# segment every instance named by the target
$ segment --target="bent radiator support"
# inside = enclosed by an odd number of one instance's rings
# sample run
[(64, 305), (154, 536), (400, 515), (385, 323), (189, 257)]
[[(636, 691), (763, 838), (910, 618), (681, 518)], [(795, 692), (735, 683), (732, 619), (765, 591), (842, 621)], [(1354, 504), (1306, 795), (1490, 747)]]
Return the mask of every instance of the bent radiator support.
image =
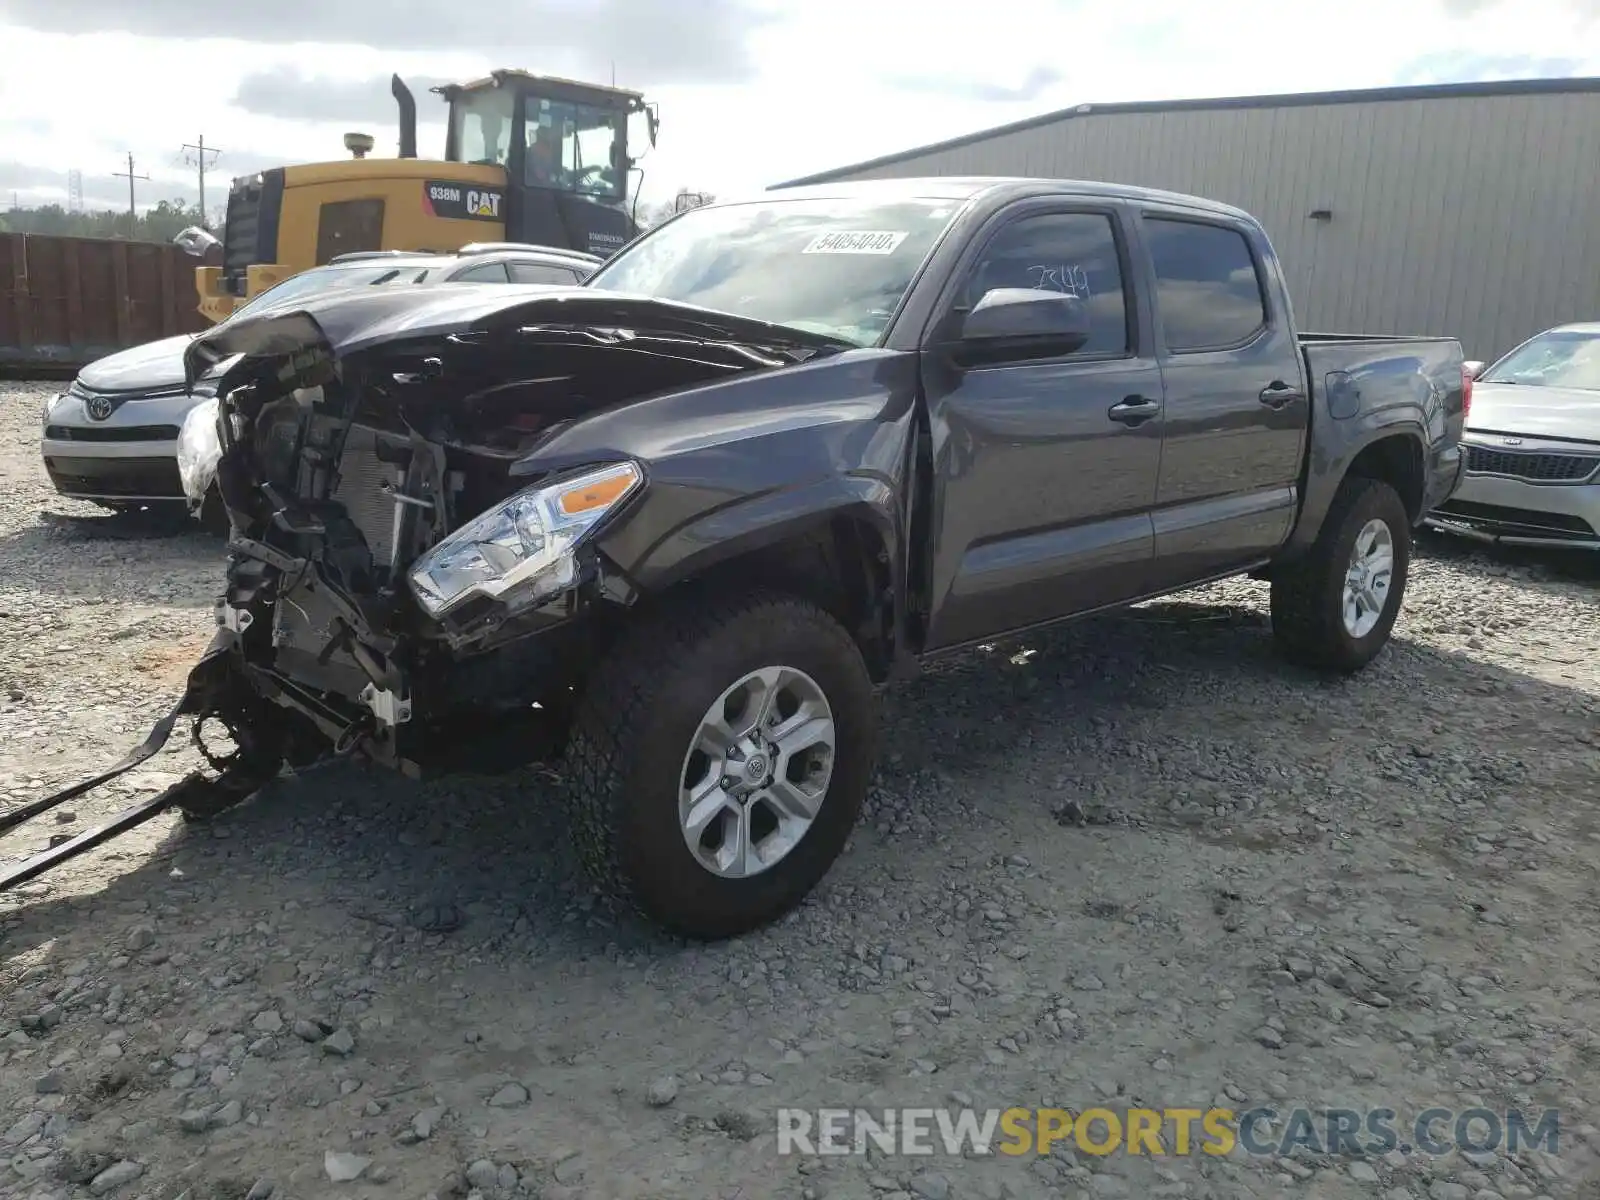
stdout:
[[(200, 811), (217, 811), (248, 796), (275, 772), (262, 773), (257, 763), (242, 761), (227, 768), (214, 780), (196, 771), (158, 795), (130, 806), (106, 822), (0, 872), (0, 893), (12, 889), (122, 833), (142, 825), (172, 806), (191, 806)], [(191, 672), (187, 688), (175, 707), (154, 725), (145, 740), (114, 766), (88, 779), (0, 815), (0, 834), (5, 834), (122, 775), (149, 760), (166, 746), (181, 716), (201, 713), (207, 692), (206, 669), (226, 651), (226, 642), (219, 636)]]

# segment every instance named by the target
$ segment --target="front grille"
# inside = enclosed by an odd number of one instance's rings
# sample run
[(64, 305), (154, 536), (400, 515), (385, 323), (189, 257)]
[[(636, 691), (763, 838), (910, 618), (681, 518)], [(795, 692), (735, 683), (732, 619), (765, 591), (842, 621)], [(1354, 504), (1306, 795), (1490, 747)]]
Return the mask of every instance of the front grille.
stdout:
[(384, 565), (388, 563), (393, 547), (395, 504), (391, 496), (382, 489), (384, 484), (395, 485), (398, 481), (396, 467), (379, 460), (376, 453), (377, 437), (371, 430), (354, 425), (348, 432), (339, 465), (340, 479), (331, 498), (342, 505), (367, 542), (377, 563)]
[(281, 167), (262, 172), (259, 176), (235, 180), (229, 194), (223, 238), (223, 275), (230, 291), (236, 294), (243, 294), (246, 270), (252, 264), (277, 262), (277, 241), (284, 186), (284, 173)]
[(67, 494), (112, 497), (168, 497), (181, 500), (184, 495), (175, 457), (169, 455), (161, 458), (85, 458), (51, 456), (44, 458), (47, 473), (58, 490)]
[(177, 439), (180, 432), (179, 427), (172, 425), (132, 426), (128, 427), (74, 427), (51, 425), (45, 428), (45, 439), (86, 443), (104, 443), (150, 441), (172, 441)]
[(188, 390), (181, 384), (160, 387), (139, 391), (135, 393), (97, 390), (85, 386), (79, 380), (75, 380), (69, 385), (68, 394), (80, 399), (86, 400), (102, 397), (108, 399), (117, 404), (186, 395)]
[(1596, 532), (1589, 523), (1577, 516), (1452, 499), (1439, 506), (1438, 511), (1444, 515), (1460, 519), (1470, 524), (1481, 524), (1499, 527), (1504, 533), (1535, 535), (1569, 535), (1579, 538), (1592, 538)]
[(1600, 464), (1600, 455), (1515, 451), (1495, 449), (1469, 443), (1466, 447), (1467, 457), (1467, 471), (1475, 473), (1500, 475), (1536, 482), (1575, 482), (1588, 478)]

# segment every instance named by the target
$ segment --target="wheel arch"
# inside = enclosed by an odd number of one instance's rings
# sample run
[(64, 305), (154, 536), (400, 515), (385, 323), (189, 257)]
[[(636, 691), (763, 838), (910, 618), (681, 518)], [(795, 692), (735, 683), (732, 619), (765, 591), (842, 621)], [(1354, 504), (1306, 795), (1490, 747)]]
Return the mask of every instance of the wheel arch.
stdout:
[(1360, 476), (1389, 484), (1399, 495), (1413, 525), (1421, 519), (1425, 482), (1424, 456), (1420, 436), (1397, 432), (1379, 437), (1365, 445), (1351, 461), (1345, 472), (1346, 476)]
[(810, 488), (768, 493), (708, 513), (664, 538), (639, 566), (629, 572), (646, 605), (668, 602), (695, 588), (736, 592), (769, 588), (810, 601), (840, 622), (856, 641), (876, 682), (886, 679), (904, 642), (901, 632), (900, 533), (892, 491), (880, 480), (856, 477), (828, 481)]
[(1311, 551), (1337, 493), (1347, 478), (1354, 476), (1378, 480), (1396, 488), (1413, 526), (1421, 520), (1426, 479), (1425, 456), (1426, 438), (1422, 424), (1410, 419), (1376, 426), (1329, 448), (1314, 443), (1308, 456), (1299, 519), (1282, 550), (1263, 575), (1270, 578), (1274, 568), (1299, 562)]

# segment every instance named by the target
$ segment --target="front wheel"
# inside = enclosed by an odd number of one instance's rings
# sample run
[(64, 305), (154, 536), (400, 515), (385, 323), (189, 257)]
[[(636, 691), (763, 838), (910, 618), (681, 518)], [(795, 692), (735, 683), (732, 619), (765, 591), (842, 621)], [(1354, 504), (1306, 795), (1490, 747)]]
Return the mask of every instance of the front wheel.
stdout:
[(1315, 543), (1304, 559), (1274, 574), (1271, 591), (1271, 613), (1274, 636), (1285, 657), (1301, 665), (1350, 673), (1367, 665), (1386, 644), (1402, 604), (1412, 547), (1411, 526), (1406, 507), (1393, 487), (1379, 480), (1354, 475), (1341, 482)]
[(765, 594), (672, 609), (629, 630), (600, 665), (580, 701), (567, 752), (574, 832), (584, 864), (603, 889), (630, 902), (648, 917), (691, 938), (724, 938), (759, 927), (799, 905), (839, 856), (863, 803), (874, 754), (876, 712), (871, 680), (856, 642), (827, 613), (797, 598)]

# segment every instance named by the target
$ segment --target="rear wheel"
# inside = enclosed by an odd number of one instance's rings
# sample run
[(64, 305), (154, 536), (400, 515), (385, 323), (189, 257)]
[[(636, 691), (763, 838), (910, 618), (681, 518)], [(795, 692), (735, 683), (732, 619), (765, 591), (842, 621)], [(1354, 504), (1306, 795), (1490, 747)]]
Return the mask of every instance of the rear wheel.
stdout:
[(1341, 483), (1310, 553), (1301, 561), (1277, 571), (1271, 586), (1271, 617), (1276, 640), (1285, 657), (1302, 665), (1350, 673), (1365, 667), (1387, 643), (1404, 598), (1412, 546), (1410, 519), (1395, 488), (1380, 480), (1351, 475)]
[(873, 760), (875, 713), (871, 681), (859, 649), (843, 628), (823, 611), (796, 598), (767, 594), (678, 608), (639, 625), (617, 645), (584, 690), (568, 748), (574, 833), (585, 864), (600, 886), (672, 930), (697, 938), (723, 938), (764, 925), (797, 905), (831, 867), (858, 818)]

